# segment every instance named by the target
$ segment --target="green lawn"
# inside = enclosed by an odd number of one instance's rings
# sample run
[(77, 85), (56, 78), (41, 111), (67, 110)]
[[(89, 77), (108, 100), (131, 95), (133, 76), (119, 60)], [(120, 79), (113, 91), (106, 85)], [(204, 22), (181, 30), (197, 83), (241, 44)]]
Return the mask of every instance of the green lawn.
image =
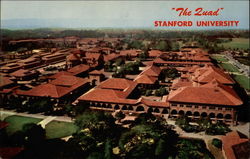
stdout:
[(230, 48), (235, 49), (237, 48), (242, 49), (249, 49), (249, 39), (245, 38), (233, 38), (231, 42), (221, 43), (220, 46), (222, 45), (226, 48)]
[(210, 57), (218, 61), (219, 62), (227, 62), (229, 60), (224, 57), (219, 55), (214, 55)]
[(53, 121), (49, 123), (45, 126), (46, 131), (46, 135), (48, 139), (59, 138), (66, 137), (71, 135), (77, 131), (77, 126), (70, 122)]
[(19, 130), (22, 130), (23, 125), (27, 124), (28, 123), (39, 123), (42, 119), (27, 117), (20, 116), (14, 115), (13, 116), (9, 116), (4, 119), (4, 121), (8, 122), (9, 124), (10, 125), (6, 128), (8, 129), (6, 130), (9, 135), (10, 135)]
[(229, 63), (220, 63), (222, 64), (218, 64), (226, 70), (230, 72), (239, 72), (239, 70), (237, 69), (238, 68), (233, 65)]
[(234, 78), (242, 87), (248, 90), (250, 90), (250, 85), (249, 84), (250, 78), (244, 75), (235, 75)]

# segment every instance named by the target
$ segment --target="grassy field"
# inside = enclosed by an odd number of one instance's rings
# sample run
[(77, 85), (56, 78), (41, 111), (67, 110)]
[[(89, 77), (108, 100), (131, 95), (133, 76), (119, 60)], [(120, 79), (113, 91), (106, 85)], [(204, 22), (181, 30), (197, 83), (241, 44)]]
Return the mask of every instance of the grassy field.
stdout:
[(212, 58), (219, 62), (227, 62), (229, 60), (224, 57), (220, 55), (214, 55), (210, 57)]
[(235, 75), (234, 79), (244, 88), (248, 90), (250, 90), (250, 83), (249, 85), (250, 78), (244, 75)]
[(237, 69), (238, 68), (233, 65), (229, 63), (220, 63), (222, 64), (218, 64), (226, 70), (230, 72), (239, 72), (239, 70)]
[(7, 130), (6, 130), (9, 135), (10, 135), (19, 130), (22, 130), (23, 125), (24, 125), (28, 123), (37, 123), (41, 121), (42, 119), (27, 117), (12, 115), (14, 116), (9, 116), (4, 119), (4, 121), (5, 121), (9, 123), (9, 126), (7, 128)]
[(249, 39), (245, 38), (233, 38), (231, 42), (221, 43), (220, 46), (222, 45), (226, 48), (230, 48), (235, 49), (237, 48), (242, 49), (249, 49)]
[(46, 135), (48, 139), (59, 138), (60, 138), (64, 137), (69, 136), (76, 132), (77, 128), (77, 126), (72, 123), (68, 122), (54, 121), (53, 121), (49, 123), (45, 126), (46, 131)]

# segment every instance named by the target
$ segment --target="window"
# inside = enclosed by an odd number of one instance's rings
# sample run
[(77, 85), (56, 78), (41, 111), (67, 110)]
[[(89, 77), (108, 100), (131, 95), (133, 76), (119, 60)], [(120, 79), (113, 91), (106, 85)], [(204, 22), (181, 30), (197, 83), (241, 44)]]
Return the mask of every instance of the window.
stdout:
[(173, 104), (170, 106), (177, 106), (177, 104)]
[(188, 105), (185, 107), (189, 108), (192, 108), (192, 105)]
[(218, 110), (222, 110), (221, 106), (220, 108), (219, 106)]
[(216, 107), (213, 106), (209, 107), (209, 109), (216, 109), (214, 108)]
[(202, 109), (206, 109), (206, 106), (202, 106)]
[(195, 106), (195, 108), (199, 108), (199, 106)]
[(232, 108), (227, 108), (225, 109), (230, 111), (231, 109)]
[(180, 107), (184, 107), (183, 103), (182, 105), (181, 103)]

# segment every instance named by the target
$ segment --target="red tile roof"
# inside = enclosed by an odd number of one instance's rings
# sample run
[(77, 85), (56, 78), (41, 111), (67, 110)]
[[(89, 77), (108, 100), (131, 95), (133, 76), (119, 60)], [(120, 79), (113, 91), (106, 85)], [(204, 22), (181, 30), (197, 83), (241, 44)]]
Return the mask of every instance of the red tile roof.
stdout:
[(88, 52), (85, 54), (86, 58), (91, 59), (93, 59), (98, 60), (101, 56), (101, 54), (99, 53), (90, 53)]
[(140, 50), (122, 50), (121, 52), (120, 50), (120, 55), (124, 56), (128, 56), (127, 55), (136, 57), (137, 56), (143, 51)]
[(41, 97), (48, 96), (54, 98), (60, 98), (65, 95), (82, 86), (89, 82), (87, 82), (87, 80), (73, 76), (65, 75), (61, 75), (63, 76), (60, 76), (56, 79), (46, 84), (42, 84), (32, 89), (27, 91), (18, 90), (17, 89), (16, 94), (21, 95), (33, 96), (37, 96)]
[(213, 81), (208, 84), (198, 87), (182, 87), (176, 90), (170, 92), (168, 99), (171, 102), (177, 102), (192, 103), (211, 104), (221, 105), (238, 106), (243, 104), (242, 101), (237, 95), (232, 88), (223, 85), (213, 80)]
[(192, 82), (188, 80), (177, 79), (173, 80), (173, 82), (171, 88), (173, 89), (177, 89), (181, 87), (192, 86), (193, 82)]
[(159, 76), (161, 72), (161, 68), (157, 67), (157, 66), (152, 65), (148, 67), (140, 73), (140, 75), (144, 75), (158, 77)]
[(155, 107), (169, 107), (169, 102), (164, 102), (160, 101), (162, 102), (158, 101), (153, 101), (142, 98), (140, 98), (137, 102), (137, 104), (142, 103), (148, 106)]
[(120, 57), (120, 55), (115, 53), (110, 53), (112, 54), (104, 55), (104, 60), (105, 62), (109, 61), (114, 60), (119, 57)]
[(61, 86), (70, 87), (76, 84), (81, 81), (85, 81), (84, 79), (80, 78), (70, 75), (64, 75), (60, 76), (54, 80), (53, 79), (50, 83), (54, 85)]
[(148, 76), (143, 74), (144, 75), (139, 75), (135, 78), (134, 82), (135, 81), (140, 84), (155, 84), (155, 83), (157, 80), (157, 78), (152, 76)]
[(152, 101), (141, 98), (137, 100), (133, 99), (127, 99), (123, 97), (122, 93), (124, 92), (110, 89), (105, 89), (95, 88), (78, 98), (78, 100), (101, 102), (114, 103), (124, 104), (128, 104), (137, 105), (142, 103), (148, 106), (156, 107), (169, 107), (169, 103), (167, 102)]
[[(243, 138), (240, 137), (238, 133), (239, 132), (234, 131), (233, 132), (227, 133), (226, 136), (223, 136), (221, 137), (223, 145), (223, 149), (225, 153), (227, 159), (242, 159), (244, 158), (242, 157), (237, 157), (236, 153), (238, 153), (235, 149), (237, 145), (243, 144), (245, 145), (241, 146), (243, 149), (240, 155), (243, 156), (245, 156), (244, 159), (247, 159), (249, 156), (249, 148), (250, 150), (249, 143), (249, 139)], [(239, 149), (238, 150), (239, 152)]]
[(84, 64), (80, 64), (80, 65), (75, 66), (67, 70), (67, 72), (71, 73), (72, 75), (76, 75), (87, 71), (91, 68), (89, 66)]
[(57, 73), (48, 77), (50, 79), (55, 79), (63, 75), (72, 75), (72, 73), (64, 71), (61, 71)]
[(67, 56), (66, 59), (66, 60), (71, 61), (80, 61), (81, 59), (79, 54), (71, 54)]
[(88, 73), (91, 75), (99, 75), (104, 74), (100, 71), (98, 70), (94, 70)]
[(102, 82), (101, 82), (99, 86), (97, 86), (98, 88), (109, 89), (120, 90), (124, 90), (128, 88), (132, 85), (135, 85), (135, 82), (133, 81), (122, 78), (111, 78), (106, 80)]
[(136, 102), (136, 100), (128, 99), (124, 99), (126, 98), (121, 97), (123, 92), (121, 91), (114, 90), (110, 89), (105, 89), (95, 88), (86, 93), (77, 99), (80, 100), (90, 101), (103, 102), (116, 103), (131, 104), (135, 104)]
[(22, 69), (20, 69), (12, 73), (10, 73), (11, 76), (18, 77), (23, 77), (35, 74), (36, 73), (33, 69), (33, 71)]
[(0, 77), (0, 87), (2, 87), (13, 83), (15, 82), (11, 81), (9, 77), (1, 76)]
[(195, 65), (191, 67), (188, 71), (189, 73), (193, 73), (194, 72), (199, 68), (201, 67), (197, 65)]
[(149, 55), (149, 57), (156, 57), (160, 56), (163, 52), (159, 50), (150, 50), (152, 51), (148, 51)]
[(235, 83), (231, 77), (227, 74), (225, 74), (223, 70), (220, 69), (213, 66), (204, 66), (206, 67), (199, 68), (194, 72), (194, 76), (193, 80), (202, 83), (207, 83), (214, 79), (218, 80), (220, 83), (227, 84), (233, 84)]
[(176, 67), (177, 70), (181, 72), (187, 72), (193, 67), (187, 67), (189, 66), (185, 67)]
[(143, 63), (142, 61), (143, 65), (149, 66), (153, 65), (153, 61), (143, 61)]
[(48, 83), (49, 84), (43, 84), (33, 88), (33, 89), (26, 91), (18, 90), (17, 89), (16, 94), (20, 95), (33, 96), (42, 97), (46, 97), (59, 98), (66, 94), (67, 94), (68, 90), (69, 89), (61, 86), (56, 86), (52, 84)]

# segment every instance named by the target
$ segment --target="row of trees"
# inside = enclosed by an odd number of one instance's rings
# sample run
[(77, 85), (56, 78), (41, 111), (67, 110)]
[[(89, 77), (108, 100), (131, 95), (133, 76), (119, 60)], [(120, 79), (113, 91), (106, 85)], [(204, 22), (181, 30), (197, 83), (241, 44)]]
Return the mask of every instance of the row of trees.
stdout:
[(149, 48), (154, 49), (160, 50), (163, 51), (179, 51), (180, 47), (181, 47), (178, 41), (172, 40), (151, 40), (147, 39), (149, 40), (148, 42), (144, 40), (132, 40), (128, 42), (127, 50), (128, 49), (140, 49), (144, 51), (148, 50)]
[(249, 38), (249, 30), (212, 30), (204, 32), (205, 31), (178, 31), (160, 30), (138, 29), (129, 30), (125, 29), (91, 29), (93, 30), (87, 29), (78, 30), (72, 29), (60, 29), (56, 30), (48, 28), (41, 28), (39, 29), (29, 29), (17, 30), (1, 29), (2, 35), (4, 37), (10, 39), (14, 39), (37, 38), (45, 38), (49, 36), (50, 37), (55, 38), (59, 38), (67, 36), (78, 36), (82, 38), (88, 38), (105, 37), (103, 36), (107, 35), (110, 37), (132, 37), (138, 39), (147, 39), (156, 40), (160, 38), (166, 38), (170, 39), (175, 38), (191, 38), (194, 36), (218, 37), (228, 38), (237, 37), (242, 37)]
[(45, 97), (37, 99), (25, 99), (13, 96), (11, 96), (10, 99), (5, 98), (3, 99), (4, 107), (4, 108), (9, 109), (14, 109), (18, 112), (38, 113), (43, 113), (47, 115), (53, 114), (56, 115), (60, 115), (67, 114), (70, 116), (74, 116), (78, 110), (72, 106), (70, 101), (65, 101), (64, 105), (65, 106), (60, 108), (62, 109), (57, 110), (53, 109), (58, 106), (58, 102), (48, 97)]

